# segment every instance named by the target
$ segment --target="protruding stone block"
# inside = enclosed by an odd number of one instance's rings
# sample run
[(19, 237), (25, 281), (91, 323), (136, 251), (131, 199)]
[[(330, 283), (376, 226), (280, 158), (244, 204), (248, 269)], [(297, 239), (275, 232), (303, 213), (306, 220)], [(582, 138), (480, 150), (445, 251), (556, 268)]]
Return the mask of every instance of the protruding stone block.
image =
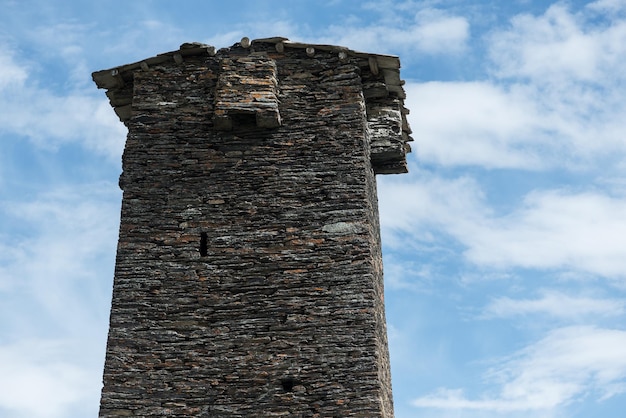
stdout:
[(277, 86), (276, 63), (271, 59), (265, 56), (250, 55), (238, 58), (224, 58), (221, 63), (221, 70), (218, 80), (215, 96), (215, 109), (214, 120), (216, 129), (225, 130), (232, 129), (232, 123), (224, 122), (234, 115), (244, 115), (248, 114), (255, 115), (257, 126), (265, 128), (274, 128), (280, 126), (280, 118), (277, 95)]
[(404, 128), (405, 124), (404, 122), (405, 118), (401, 111), (402, 107), (398, 98), (388, 97), (383, 99), (373, 100), (367, 103), (367, 116), (368, 126), (371, 137), (371, 159), (374, 169), (377, 174), (381, 174), (400, 173), (407, 172), (406, 161), (406, 154), (410, 149), (406, 143), (410, 138)]

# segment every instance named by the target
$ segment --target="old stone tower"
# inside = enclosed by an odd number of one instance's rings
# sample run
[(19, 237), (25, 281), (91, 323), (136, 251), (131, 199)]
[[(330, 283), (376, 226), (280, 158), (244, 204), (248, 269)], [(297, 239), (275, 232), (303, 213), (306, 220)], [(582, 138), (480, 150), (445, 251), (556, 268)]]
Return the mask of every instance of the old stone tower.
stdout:
[(179, 50), (92, 74), (97, 86), (105, 89), (115, 111), (128, 128), (120, 185), (124, 192), (100, 413), (100, 417), (138, 416), (259, 417), (393, 417), (393, 410), (384, 308), (382, 266), (375, 175), (406, 172), (405, 155), (410, 141), (398, 57), (362, 53), (335, 46), (295, 43), (283, 38), (243, 40), (221, 50), (200, 43), (183, 44)]

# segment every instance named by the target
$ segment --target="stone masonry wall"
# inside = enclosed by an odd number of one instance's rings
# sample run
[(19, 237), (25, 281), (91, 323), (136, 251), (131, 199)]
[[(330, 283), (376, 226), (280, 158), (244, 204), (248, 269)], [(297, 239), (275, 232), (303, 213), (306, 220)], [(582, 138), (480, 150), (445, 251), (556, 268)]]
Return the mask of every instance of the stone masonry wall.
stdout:
[[(133, 72), (131, 113), (120, 184), (124, 191), (100, 417), (136, 416), (263, 417), (393, 417), (393, 408), (384, 312), (382, 266), (375, 181), (361, 69), (357, 59), (340, 59), (331, 53), (306, 54), (304, 50), (277, 52), (272, 46), (252, 53), (241, 47), (221, 51), (214, 56), (195, 56)], [(240, 107), (227, 104), (229, 98), (254, 102)], [(225, 66), (236, 73), (224, 77)], [(265, 103), (255, 107), (255, 96)]]

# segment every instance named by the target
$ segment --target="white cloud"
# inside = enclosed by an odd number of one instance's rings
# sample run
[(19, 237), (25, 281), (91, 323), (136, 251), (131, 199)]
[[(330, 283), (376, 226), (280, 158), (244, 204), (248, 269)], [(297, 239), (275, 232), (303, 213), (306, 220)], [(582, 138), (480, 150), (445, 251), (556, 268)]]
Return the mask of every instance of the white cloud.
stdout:
[(0, 328), (2, 332), (0, 349), (0, 416), (14, 418), (84, 416), (93, 416), (97, 411), (103, 364), (112, 283), (120, 197), (116, 185), (108, 183), (56, 188), (29, 200), (6, 199), (0, 207), (3, 226), (10, 231), (10, 235), (0, 235)]
[(623, 252), (626, 247), (626, 199), (608, 196), (596, 193), (570, 193), (562, 191), (533, 192), (526, 197), (524, 205), (508, 216), (493, 219), (480, 226), (472, 226), (463, 231), (461, 227), (457, 233), (468, 246), (466, 255), (472, 262), (482, 265), (510, 267), (582, 269), (582, 271), (609, 277), (626, 277), (626, 259)]
[(16, 89), (23, 85), (27, 77), (27, 73), (24, 67), (20, 66), (14, 59), (12, 54), (8, 49), (0, 47), (0, 92), (11, 87), (11, 88)]
[(83, 416), (92, 416), (97, 413), (101, 373), (96, 373), (97, 368), (91, 368), (81, 360), (85, 355), (78, 349), (84, 347), (84, 341), (67, 341), (31, 339), (8, 345), (0, 345), (0, 366), (2, 370), (0, 377), (0, 413), (6, 418), (61, 418), (69, 415), (70, 410)]
[[(20, 83), (0, 85), (0, 132), (28, 138), (41, 148), (54, 149), (64, 144), (74, 142), (108, 157), (117, 160), (121, 154), (126, 134), (126, 129), (116, 116), (103, 93), (94, 90), (94, 94), (87, 95), (79, 91), (69, 91), (64, 94), (57, 94), (48, 89), (39, 87), (36, 83), (29, 83), (23, 74)], [(95, 98), (95, 94), (101, 94), (102, 98)]]
[(605, 329), (590, 327), (567, 327), (552, 331), (546, 337), (522, 350), (494, 367), (487, 373), (486, 378), (496, 389), (497, 395), (485, 395), (476, 399), (466, 397), (463, 390), (455, 389), (441, 389), (431, 394), (415, 399), (413, 405), (421, 408), (482, 410), (506, 414), (513, 412), (539, 413), (543, 410), (558, 410), (586, 396), (590, 396), (598, 400), (603, 400), (624, 392), (626, 387), (623, 382), (626, 377), (626, 353), (622, 348), (626, 342), (626, 332), (621, 330)]
[(622, 0), (597, 0), (599, 1), (592, 2), (586, 5), (586, 8), (597, 11), (602, 12), (616, 13), (622, 11), (626, 11), (626, 3)]
[(622, 299), (605, 298), (582, 296), (571, 296), (567, 294), (555, 291), (542, 291), (540, 297), (535, 299), (514, 299), (507, 297), (499, 297), (494, 299), (484, 308), (482, 318), (503, 318), (515, 316), (542, 315), (566, 319), (576, 319), (586, 316), (614, 317), (624, 315), (626, 311), (626, 300)]
[(444, 11), (432, 8), (426, 8), (417, 12), (415, 19), (416, 26), (413, 32), (414, 35), (412, 39), (418, 43), (417, 49), (421, 51), (433, 54), (448, 53), (457, 53), (463, 50), (469, 37), (469, 23), (465, 17), (451, 15)]
[(542, 163), (540, 150), (546, 146), (536, 134), (541, 128), (541, 117), (537, 114), (536, 105), (524, 92), (517, 90), (508, 90), (500, 86), (486, 82), (429, 82), (421, 84), (408, 83), (406, 87), (408, 100), (407, 105), (411, 112), (409, 118), (415, 140), (416, 155), (420, 160), (438, 163), (446, 166), (474, 164), (489, 168), (510, 168), (537, 169)]
[(52, 59), (57, 66), (59, 59), (63, 61), (67, 69), (67, 75), (72, 84), (91, 87), (90, 72), (87, 62), (87, 55), (89, 48), (85, 49), (86, 34), (92, 29), (88, 24), (83, 24), (65, 22), (39, 26), (32, 28), (25, 34), (29, 39), (29, 44), (34, 47), (39, 66), (38, 70), (43, 77), (50, 69), (45, 63)]
[(384, 254), (384, 261), (385, 269), (384, 273), (385, 281), (385, 286), (390, 289), (399, 290), (405, 290), (421, 292), (429, 291), (434, 274), (430, 265), (423, 263), (410, 262), (405, 260), (397, 259), (391, 255)]
[(410, 234), (410, 241), (436, 244), (434, 231), (447, 233), (453, 236), (457, 235), (456, 231), (466, 224), (478, 226), (483, 223), (488, 211), (479, 184), (470, 177), (462, 177), (450, 180), (433, 176), (415, 166), (410, 166), (410, 174), (394, 178), (382, 177), (378, 178), (381, 228), (388, 238), (385, 242), (389, 245), (405, 245), (400, 234)]
[(113, 273), (114, 251), (117, 234), (119, 194), (114, 184), (92, 184), (86, 186), (53, 190), (31, 201), (5, 201), (0, 208), (4, 222), (13, 224), (11, 236), (0, 235), (0, 322), (6, 338), (28, 337), (29, 332), (43, 332), (54, 329), (69, 335), (89, 335), (94, 324), (106, 325), (107, 309), (110, 298), (110, 285)]
[(320, 37), (319, 42), (337, 44), (347, 46), (352, 49), (380, 53), (389, 53), (390, 48), (407, 53), (417, 53), (439, 55), (455, 55), (464, 51), (469, 37), (469, 23), (465, 17), (450, 14), (446, 11), (412, 4), (404, 4), (404, 7), (391, 6), (382, 8), (375, 8), (381, 15), (380, 20), (374, 24), (363, 25), (355, 24), (341, 25), (332, 25), (328, 28), (326, 36)]
[(409, 250), (407, 243), (428, 244), (433, 251), (450, 237), (465, 247), (464, 255), (469, 262), (486, 269), (505, 269), (517, 267), (537, 269), (559, 269), (617, 279), (626, 277), (626, 258), (623, 253), (626, 246), (626, 197), (605, 195), (599, 192), (575, 192), (564, 190), (535, 191), (527, 195), (522, 204), (507, 214), (497, 215), (490, 209), (478, 183), (470, 178), (444, 179), (435, 177), (412, 166), (412, 172), (400, 180), (380, 178), (379, 196), (382, 228), (388, 245)]
[(421, 84), (407, 83), (407, 106), (411, 111), (409, 118), (413, 131), (415, 153), (419, 160), (446, 166), (475, 165), (487, 168), (509, 168), (535, 170), (553, 167), (571, 168), (592, 166), (599, 161), (607, 160), (626, 153), (626, 143), (623, 138), (626, 122), (622, 116), (626, 111), (626, 95), (616, 86), (613, 90), (599, 89), (575, 83), (566, 88), (542, 88), (529, 84), (500, 84), (489, 82), (430, 82)]
[(539, 16), (524, 14), (513, 17), (510, 28), (495, 30), (487, 39), (490, 59), (486, 70), (494, 76), (482, 82), (433, 82), (407, 85), (409, 117), (414, 133), (418, 158), (446, 166), (463, 165), (477, 165), (488, 168), (542, 169), (548, 167), (586, 167), (594, 164), (626, 153), (626, 143), (622, 135), (626, 128), (626, 94), (622, 88), (626, 78), (626, 20), (616, 18), (601, 24), (592, 23), (593, 15), (588, 9), (573, 14), (563, 3), (558, 3)]
[(603, 39), (611, 34), (615, 27), (593, 33), (585, 32), (582, 22), (561, 3), (549, 7), (544, 15), (538, 16), (524, 14), (515, 16), (511, 22), (512, 27), (505, 31), (498, 31), (492, 35), (490, 42), (491, 56), (497, 66), (497, 74), (504, 77), (528, 77), (537, 82), (554, 82), (564, 79), (572, 79), (584, 81), (597, 81), (601, 69), (598, 65), (609, 51), (603, 48)]

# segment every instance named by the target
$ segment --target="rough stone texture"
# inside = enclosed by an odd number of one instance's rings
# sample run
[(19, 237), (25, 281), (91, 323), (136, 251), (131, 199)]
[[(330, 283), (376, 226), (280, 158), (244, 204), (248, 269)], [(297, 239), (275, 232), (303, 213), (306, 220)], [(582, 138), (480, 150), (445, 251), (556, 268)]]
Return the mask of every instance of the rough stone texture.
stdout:
[[(257, 417), (393, 417), (393, 408), (384, 312), (382, 269), (375, 178), (375, 172), (404, 172), (407, 134), (403, 129), (402, 98), (388, 89), (363, 54), (306, 46), (285, 44), (284, 39), (253, 41), (250, 49), (237, 45), (218, 51), (199, 44), (184, 44), (176, 54), (94, 74), (94, 80), (104, 89), (129, 130), (120, 181), (124, 194), (100, 412), (100, 417), (139, 416)], [(378, 82), (373, 91), (363, 86)], [(365, 91), (372, 97), (366, 105)]]
[(232, 116), (239, 114), (248, 114), (254, 115), (258, 127), (267, 128), (272, 128), (280, 126), (280, 116), (278, 106), (276, 65), (275, 61), (263, 54), (253, 54), (243, 57), (221, 59), (221, 67), (216, 89), (216, 96), (214, 114), (214, 123), (218, 129), (227, 130), (232, 130)]

